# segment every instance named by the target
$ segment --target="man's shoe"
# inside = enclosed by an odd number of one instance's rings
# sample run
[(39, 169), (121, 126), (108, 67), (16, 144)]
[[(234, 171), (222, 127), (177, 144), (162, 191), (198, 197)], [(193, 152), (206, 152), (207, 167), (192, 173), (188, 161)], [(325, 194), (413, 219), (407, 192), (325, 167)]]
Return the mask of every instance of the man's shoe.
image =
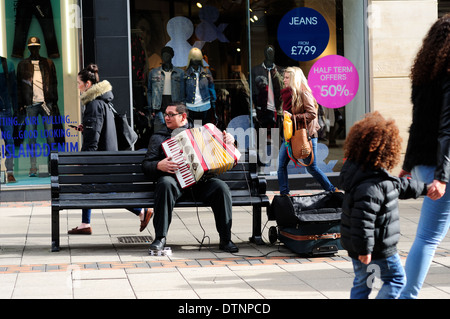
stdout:
[(226, 252), (233, 253), (235, 253), (239, 251), (238, 247), (230, 240), (226, 242), (220, 242), (219, 247), (222, 250)]
[(159, 237), (161, 238), (156, 238), (151, 244), (149, 248), (150, 251), (160, 251), (164, 249), (166, 242), (166, 238), (164, 237)]

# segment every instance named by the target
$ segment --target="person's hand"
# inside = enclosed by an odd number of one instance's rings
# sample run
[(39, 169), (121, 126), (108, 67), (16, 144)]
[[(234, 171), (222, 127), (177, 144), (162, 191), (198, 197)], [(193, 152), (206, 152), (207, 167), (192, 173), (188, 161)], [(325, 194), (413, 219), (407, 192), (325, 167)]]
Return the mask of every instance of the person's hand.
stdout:
[(226, 144), (233, 144), (235, 141), (234, 137), (229, 133), (228, 133), (225, 131), (223, 131), (223, 140), (225, 143)]
[(359, 255), (358, 260), (363, 263), (367, 265), (371, 262), (371, 254), (367, 254), (369, 255)]
[(433, 182), (426, 187), (428, 188), (427, 195), (428, 197), (433, 200), (436, 200), (440, 198), (444, 195), (446, 188), (446, 183), (438, 180), (433, 180)]
[(172, 157), (168, 157), (158, 162), (157, 167), (158, 170), (168, 173), (173, 174), (178, 170), (179, 166), (176, 162), (172, 161)]

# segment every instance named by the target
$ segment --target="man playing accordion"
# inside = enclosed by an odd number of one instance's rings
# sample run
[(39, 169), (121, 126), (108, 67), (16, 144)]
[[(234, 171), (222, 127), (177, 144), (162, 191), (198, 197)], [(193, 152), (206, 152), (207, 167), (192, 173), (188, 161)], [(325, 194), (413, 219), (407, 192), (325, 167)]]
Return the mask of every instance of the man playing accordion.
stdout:
[[(171, 222), (173, 209), (177, 200), (187, 191), (191, 193), (196, 201), (210, 204), (213, 211), (217, 230), (219, 234), (220, 240), (219, 248), (224, 251), (229, 252), (238, 252), (238, 248), (231, 240), (232, 212), (232, 199), (230, 191), (226, 183), (219, 179), (214, 177), (199, 181), (191, 187), (183, 189), (177, 181), (175, 174), (179, 166), (172, 158), (166, 156), (161, 144), (181, 131), (193, 128), (188, 119), (187, 109), (185, 105), (180, 103), (167, 106), (164, 117), (167, 126), (154, 133), (150, 139), (147, 154), (142, 164), (143, 170), (146, 176), (156, 181), (154, 215), (153, 223), (155, 228), (155, 239), (150, 246), (150, 251), (159, 251), (164, 249), (169, 226)], [(233, 145), (234, 141), (233, 135), (223, 132), (224, 136), (224, 143)]]

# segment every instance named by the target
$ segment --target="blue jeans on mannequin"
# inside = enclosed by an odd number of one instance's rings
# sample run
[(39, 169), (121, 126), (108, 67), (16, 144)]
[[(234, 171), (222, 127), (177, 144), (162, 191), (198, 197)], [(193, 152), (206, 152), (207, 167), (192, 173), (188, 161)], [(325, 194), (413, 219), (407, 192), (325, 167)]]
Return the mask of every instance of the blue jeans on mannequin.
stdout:
[(373, 280), (375, 277), (379, 277), (383, 283), (383, 284), (377, 295), (376, 299), (396, 299), (406, 282), (405, 274), (399, 255), (395, 253), (395, 255), (382, 259), (373, 260), (367, 265), (356, 259), (352, 258), (355, 277), (350, 297), (352, 299), (368, 299), (374, 284)]
[[(400, 298), (405, 299), (417, 298), (419, 292), (426, 277), (437, 247), (446, 235), (450, 225), (450, 187), (447, 183), (446, 192), (440, 199), (434, 201), (425, 196), (422, 206), (416, 236), (406, 260), (405, 269), (407, 280), (407, 284), (401, 293)], [(434, 178), (435, 167), (431, 166), (416, 166), (412, 171), (412, 178), (417, 179), (428, 184), (432, 182)]]
[[(289, 163), (290, 159), (287, 153), (287, 149), (284, 139), (280, 148), (279, 156), (278, 169), (277, 173), (279, 186), (280, 194), (283, 195), (289, 194), (290, 190), (289, 187), (287, 167)], [(314, 160), (312, 164), (305, 169), (311, 174), (316, 181), (318, 181), (324, 190), (334, 192), (336, 189), (331, 183), (328, 178), (320, 169), (317, 165), (317, 159), (314, 155)], [(317, 142), (318, 138), (311, 138), (312, 142), (313, 150), (314, 154), (317, 154)], [(311, 155), (302, 161), (309, 164)]]

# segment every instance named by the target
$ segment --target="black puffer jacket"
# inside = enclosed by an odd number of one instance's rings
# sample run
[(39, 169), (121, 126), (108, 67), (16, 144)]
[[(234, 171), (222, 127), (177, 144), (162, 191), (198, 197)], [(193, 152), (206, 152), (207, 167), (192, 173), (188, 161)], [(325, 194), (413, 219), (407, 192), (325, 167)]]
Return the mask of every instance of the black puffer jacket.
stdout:
[(425, 184), (412, 179), (393, 177), (385, 169), (371, 170), (363, 170), (357, 163), (347, 160), (340, 173), (340, 184), (345, 193), (343, 204), (343, 212), (341, 216), (341, 243), (351, 257), (357, 259), (359, 255), (372, 254), (372, 259), (381, 259), (394, 255), (397, 251), (396, 246), (400, 236), (400, 229), (398, 205), (398, 199), (416, 198), (427, 192)]
[(85, 108), (83, 115), (82, 122), (84, 127), (83, 132), (83, 140), (82, 151), (117, 151), (118, 149), (117, 136), (114, 115), (108, 104), (112, 101), (114, 97), (112, 91), (112, 87), (108, 81), (105, 80), (92, 86), (81, 95), (81, 101)]

